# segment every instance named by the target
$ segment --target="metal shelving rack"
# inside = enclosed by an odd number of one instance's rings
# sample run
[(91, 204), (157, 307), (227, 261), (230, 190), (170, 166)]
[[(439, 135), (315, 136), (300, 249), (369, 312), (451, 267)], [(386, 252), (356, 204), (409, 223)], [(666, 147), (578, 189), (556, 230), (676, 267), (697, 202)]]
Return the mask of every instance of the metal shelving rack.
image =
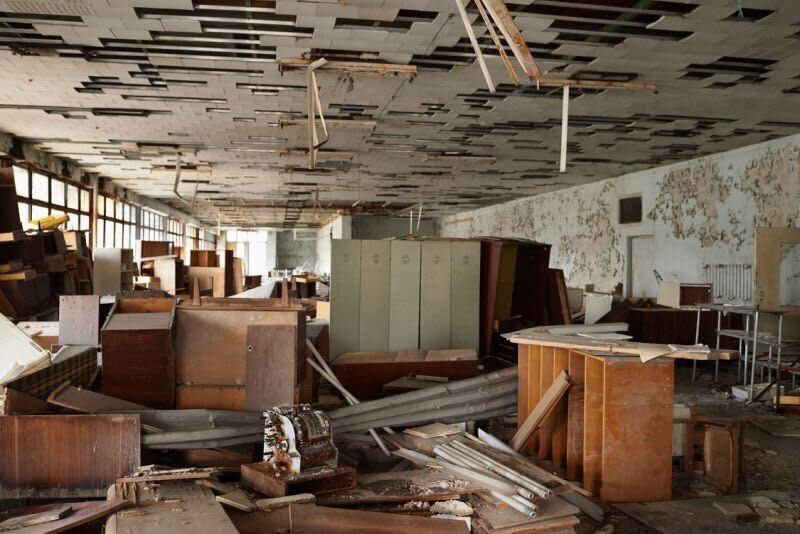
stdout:
[[(792, 384), (800, 372), (799, 360), (794, 361), (791, 365), (781, 365), (781, 359), (786, 350), (800, 350), (800, 339), (783, 339), (783, 320), (786, 315), (800, 314), (800, 308), (772, 309), (735, 305), (709, 303), (692, 306), (697, 312), (696, 335), (695, 340), (699, 343), (700, 318), (703, 311), (717, 311), (716, 347), (719, 348), (721, 336), (739, 340), (740, 361), (738, 377), (743, 379), (743, 383), (747, 386), (749, 377), (748, 403), (758, 399), (776, 382), (778, 387), (776, 410), (780, 410), (780, 372), (785, 371), (792, 375)], [(721, 329), (722, 316), (730, 313), (744, 315), (745, 330)], [(777, 335), (764, 332), (759, 333), (759, 318), (763, 314), (775, 315), (778, 319), (778, 328)], [(762, 371), (767, 368), (769, 384), (759, 392), (755, 393), (755, 367), (760, 367)], [(759, 359), (759, 345), (767, 347), (767, 360)], [(718, 380), (719, 361), (715, 360), (715, 381)], [(693, 363), (692, 383), (696, 380), (696, 362)], [(776, 376), (775, 381), (771, 380), (773, 369)], [(771, 362), (774, 354), (776, 358), (775, 363)]]

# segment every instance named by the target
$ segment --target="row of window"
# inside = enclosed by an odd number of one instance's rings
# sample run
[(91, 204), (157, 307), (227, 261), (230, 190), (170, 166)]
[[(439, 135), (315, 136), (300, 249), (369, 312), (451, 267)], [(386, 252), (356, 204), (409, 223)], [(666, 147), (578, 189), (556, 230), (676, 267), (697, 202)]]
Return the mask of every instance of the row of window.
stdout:
[(21, 165), (14, 165), (13, 170), (17, 194), (20, 219), (24, 225), (30, 221), (50, 215), (68, 215), (67, 229), (87, 231), (87, 241), (96, 247), (110, 247), (133, 248), (136, 240), (172, 241), (177, 246), (184, 246), (184, 237), (188, 238), (193, 249), (212, 250), (216, 249), (216, 234), (169, 217), (162, 213), (102, 194), (98, 194), (95, 209), (97, 216), (96, 235), (91, 232), (92, 197), (91, 189), (79, 184), (75, 184)]

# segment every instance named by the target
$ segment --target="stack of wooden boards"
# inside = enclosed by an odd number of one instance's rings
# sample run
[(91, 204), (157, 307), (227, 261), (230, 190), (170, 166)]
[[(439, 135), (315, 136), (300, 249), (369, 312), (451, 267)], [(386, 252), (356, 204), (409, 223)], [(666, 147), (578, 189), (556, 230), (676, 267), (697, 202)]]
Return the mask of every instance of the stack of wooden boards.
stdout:
[(82, 233), (51, 230), (25, 233), (20, 220), (12, 168), (0, 168), (0, 313), (17, 320), (22, 320), (48, 314), (56, 308), (55, 296), (59, 294), (73, 295), (91, 293), (90, 264)]

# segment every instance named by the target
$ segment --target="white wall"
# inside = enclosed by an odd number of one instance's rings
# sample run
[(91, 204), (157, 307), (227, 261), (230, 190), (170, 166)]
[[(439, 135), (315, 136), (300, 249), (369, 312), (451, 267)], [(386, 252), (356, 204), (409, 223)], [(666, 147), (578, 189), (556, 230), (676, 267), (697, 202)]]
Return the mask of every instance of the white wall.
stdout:
[[(626, 260), (629, 237), (640, 235), (653, 235), (654, 245), (649, 272), (656, 270), (663, 279), (687, 282), (705, 281), (705, 266), (711, 264), (753, 264), (754, 226), (800, 226), (800, 134), (732, 151), (584, 185), (446, 217), (440, 220), (440, 235), (454, 237), (493, 236), (526, 238), (552, 244), (551, 266), (563, 268), (568, 286), (580, 287), (593, 282), (599, 290), (611, 290), (618, 282), (626, 283)], [(643, 222), (632, 225), (618, 225), (618, 198), (641, 193), (643, 202)]]
[(333, 239), (351, 239), (352, 235), (352, 218), (349, 216), (338, 216), (334, 219), (320, 228), (317, 233), (316, 248), (316, 259), (315, 272), (320, 275), (330, 274), (331, 266), (331, 248)]

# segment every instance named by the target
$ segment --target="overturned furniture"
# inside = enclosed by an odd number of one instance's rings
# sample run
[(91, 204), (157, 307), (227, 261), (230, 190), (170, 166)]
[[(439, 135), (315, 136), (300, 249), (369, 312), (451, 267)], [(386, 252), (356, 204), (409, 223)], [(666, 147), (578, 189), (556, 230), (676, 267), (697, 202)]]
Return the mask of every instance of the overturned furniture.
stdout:
[[(657, 346), (631, 343), (596, 342), (571, 336), (557, 336), (539, 332), (526, 335), (522, 332), (510, 337), (519, 348), (519, 385), (518, 414), (520, 427), (535, 409), (555, 378), (565, 370), (572, 384), (567, 395), (562, 397), (533, 434), (523, 445), (524, 450), (543, 459), (550, 459), (556, 467), (566, 468), (569, 480), (582, 479), (587, 490), (608, 502), (669, 500), (671, 496), (674, 360), (658, 356), (643, 363), (644, 353), (654, 357)], [(636, 353), (638, 344), (643, 354), (640, 358)]]

